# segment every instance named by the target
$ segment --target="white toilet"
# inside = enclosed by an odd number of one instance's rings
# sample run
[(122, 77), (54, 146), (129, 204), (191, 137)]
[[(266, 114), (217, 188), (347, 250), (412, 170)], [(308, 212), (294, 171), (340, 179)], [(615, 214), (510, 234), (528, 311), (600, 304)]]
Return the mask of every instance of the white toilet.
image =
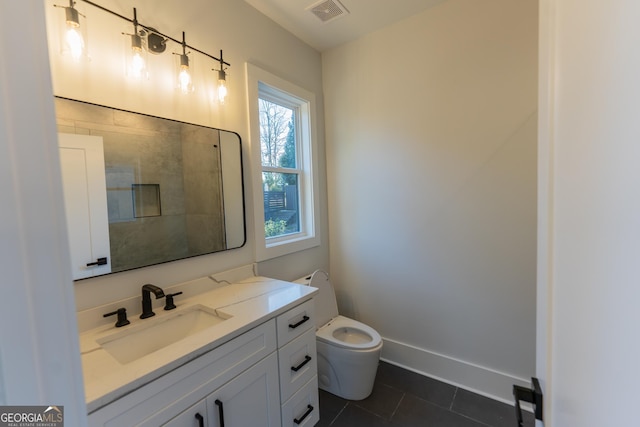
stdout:
[(320, 292), (315, 297), (316, 335), (319, 388), (346, 399), (353, 400), (362, 400), (369, 396), (372, 391), (382, 347), (382, 340), (379, 334), (372, 328), (358, 321), (339, 315), (334, 290), (325, 271), (317, 270), (311, 276), (300, 279), (295, 282), (318, 288)]

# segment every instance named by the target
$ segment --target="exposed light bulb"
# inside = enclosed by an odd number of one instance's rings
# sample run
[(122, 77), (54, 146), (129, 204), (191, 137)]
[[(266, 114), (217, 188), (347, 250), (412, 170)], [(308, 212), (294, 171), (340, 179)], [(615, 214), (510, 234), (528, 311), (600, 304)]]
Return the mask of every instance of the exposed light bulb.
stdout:
[(141, 37), (137, 34), (131, 34), (131, 48), (130, 57), (129, 72), (131, 76), (138, 79), (146, 77), (146, 62), (144, 56), (144, 52), (142, 46), (142, 41)]
[(84, 39), (80, 31), (79, 16), (78, 11), (72, 7), (65, 7), (66, 25), (66, 30), (64, 38), (65, 47), (69, 52), (74, 60), (79, 60), (84, 52), (85, 44)]
[(177, 73), (178, 71), (177, 81), (178, 89), (184, 94), (186, 94), (193, 91), (192, 78), (189, 63), (189, 58), (187, 55), (186, 46), (187, 48), (185, 34), (183, 31), (182, 44), (182, 54), (175, 54), (179, 57)]
[(178, 84), (179, 88), (182, 93), (188, 93), (191, 89), (192, 79), (189, 71), (188, 58), (186, 55), (181, 55), (181, 61), (180, 70), (178, 78)]
[(228, 91), (226, 81), (226, 74), (223, 70), (219, 70), (218, 87), (218, 100), (220, 104), (224, 104)]
[(223, 52), (224, 51), (220, 50), (220, 54), (219, 63), (220, 68), (218, 71), (218, 80), (217, 91), (218, 101), (220, 104), (224, 104), (228, 93), (227, 81), (226, 80), (225, 63), (223, 59)]
[(140, 52), (139, 51), (135, 51), (133, 52), (132, 61), (132, 65), (131, 67), (133, 76), (137, 78), (142, 77), (143, 71), (145, 67), (145, 62)]

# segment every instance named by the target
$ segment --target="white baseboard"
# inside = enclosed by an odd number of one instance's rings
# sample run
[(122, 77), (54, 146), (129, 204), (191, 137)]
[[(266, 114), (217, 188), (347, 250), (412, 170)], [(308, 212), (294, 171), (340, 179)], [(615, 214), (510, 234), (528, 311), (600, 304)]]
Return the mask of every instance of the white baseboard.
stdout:
[(512, 390), (515, 383), (524, 387), (531, 387), (530, 379), (525, 379), (444, 355), (386, 338), (383, 338), (382, 360), (389, 363), (470, 391), (507, 404), (514, 405)]

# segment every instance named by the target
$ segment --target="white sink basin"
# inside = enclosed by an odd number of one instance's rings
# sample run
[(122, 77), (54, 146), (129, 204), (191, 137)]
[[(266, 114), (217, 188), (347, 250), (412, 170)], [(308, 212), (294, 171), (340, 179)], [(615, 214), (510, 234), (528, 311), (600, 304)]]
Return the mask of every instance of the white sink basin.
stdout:
[(230, 318), (221, 316), (215, 311), (203, 306), (198, 305), (182, 309), (170, 315), (165, 315), (154, 318), (146, 319), (141, 323), (125, 330), (97, 340), (98, 344), (121, 364), (129, 363), (201, 331), (224, 321)]

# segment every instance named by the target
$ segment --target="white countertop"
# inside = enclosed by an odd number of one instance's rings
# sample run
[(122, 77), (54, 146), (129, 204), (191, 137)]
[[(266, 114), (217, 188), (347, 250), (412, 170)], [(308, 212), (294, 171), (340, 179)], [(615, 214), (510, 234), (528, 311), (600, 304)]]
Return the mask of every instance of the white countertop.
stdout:
[[(182, 300), (176, 298), (177, 309), (168, 311), (154, 308), (156, 315), (148, 319), (140, 319), (136, 316), (129, 316), (131, 324), (120, 328), (115, 328), (113, 323), (80, 334), (80, 347), (83, 370), (87, 411), (90, 413), (112, 402), (130, 392), (158, 378), (162, 375), (184, 364), (301, 303), (312, 298), (317, 292), (316, 288), (263, 277), (256, 276)], [(228, 319), (129, 363), (121, 364), (98, 344), (97, 340), (115, 333), (119, 333), (151, 321), (158, 322), (163, 318), (198, 304), (214, 311)]]

